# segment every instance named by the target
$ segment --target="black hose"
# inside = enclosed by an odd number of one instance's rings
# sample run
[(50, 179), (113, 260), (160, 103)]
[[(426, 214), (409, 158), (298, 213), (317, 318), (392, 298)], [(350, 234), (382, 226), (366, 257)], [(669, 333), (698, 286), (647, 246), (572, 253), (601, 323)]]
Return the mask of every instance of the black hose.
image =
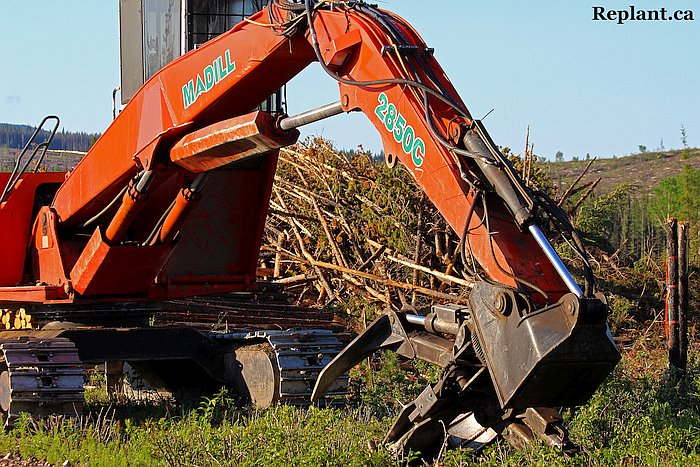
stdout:
[(273, 0), (271, 2), (281, 9), (288, 11), (304, 11), (306, 7), (303, 3), (298, 3), (292, 2), (285, 0)]
[(467, 273), (474, 277), (478, 276), (476, 269), (476, 263), (474, 269), (471, 269), (468, 264), (466, 257), (466, 249), (468, 246), (469, 225), (479, 198), (483, 193), (480, 191), (476, 191), (474, 195), (468, 211), (464, 228), (460, 241), (460, 254), (464, 268), (467, 270)]
[(176, 199), (171, 202), (171, 203), (158, 220), (150, 234), (142, 244), (142, 246), (147, 246), (154, 242), (156, 238), (159, 234), (168, 215), (174, 207), (176, 203)]
[[(298, 26), (302, 23), (305, 18), (303, 11), (306, 8), (304, 4), (291, 4), (301, 8), (296, 16), (286, 21), (282, 21), (275, 16), (275, 9), (271, 7), (274, 5), (285, 11), (295, 11), (293, 10), (289, 10), (289, 2), (285, 2), (285, 6), (281, 5), (278, 0), (269, 0), (267, 9), (269, 22), (273, 28), (274, 33), (279, 36), (293, 36), (299, 32)], [(281, 30), (277, 30), (280, 28), (284, 28)]]
[[(389, 16), (382, 12), (373, 8), (362, 5), (355, 8), (359, 11), (375, 19), (387, 28), (389, 34), (395, 42), (402, 42), (406, 45), (410, 45), (404, 36), (391, 22), (395, 21), (400, 23), (406, 30), (413, 30), (405, 22), (401, 21), (397, 18)], [(471, 120), (471, 115), (467, 109), (451, 98), (449, 94), (435, 74), (433, 70), (425, 60), (424, 54), (417, 54), (421, 69), (441, 93), (450, 99), (450, 105), (456, 110)], [(419, 78), (411, 62), (408, 62), (417, 78)], [(422, 42), (419, 37), (414, 37), (415, 42)]]
[(96, 222), (101, 218), (115, 206), (121, 200), (128, 189), (129, 185), (124, 186), (112, 201), (93, 217), (86, 221), (81, 225), (81, 228), (86, 228)]

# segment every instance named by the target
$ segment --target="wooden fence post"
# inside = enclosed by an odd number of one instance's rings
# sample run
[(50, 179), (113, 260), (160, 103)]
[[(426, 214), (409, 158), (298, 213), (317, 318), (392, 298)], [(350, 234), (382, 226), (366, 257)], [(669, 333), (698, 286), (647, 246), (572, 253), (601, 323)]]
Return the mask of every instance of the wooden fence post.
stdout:
[(680, 358), (678, 336), (678, 260), (678, 224), (676, 218), (670, 218), (667, 223), (667, 243), (668, 251), (666, 269), (666, 279), (667, 285), (664, 323), (666, 332), (669, 365), (675, 367), (680, 367)]
[(678, 226), (678, 324), (679, 365), (684, 371), (687, 367), (688, 339), (688, 260), (688, 235), (689, 227), (686, 222), (680, 222)]

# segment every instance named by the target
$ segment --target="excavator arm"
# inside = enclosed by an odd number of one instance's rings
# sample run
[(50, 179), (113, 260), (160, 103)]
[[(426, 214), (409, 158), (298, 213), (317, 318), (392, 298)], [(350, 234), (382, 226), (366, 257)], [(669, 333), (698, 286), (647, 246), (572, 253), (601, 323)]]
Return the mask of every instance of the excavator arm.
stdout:
[[(337, 376), (375, 350), (385, 348), (443, 366), (443, 377), (404, 410), (387, 437), (400, 451), (417, 450), (428, 456), (441, 446), (446, 426), (452, 439), (478, 444), (500, 433), (518, 446), (536, 435), (566, 449), (567, 441), (556, 412), (544, 408), (585, 402), (620, 359), (607, 329), (605, 299), (595, 293), (583, 246), (564, 213), (543, 195), (525, 186), (479, 121), (474, 119), (425, 43), (407, 22), (395, 15), (362, 2), (328, 2), (273, 0), (261, 12), (166, 66), (142, 87), (57, 191), (52, 204), (41, 209), (33, 228), (31, 281), (42, 285), (23, 296), (17, 287), (0, 288), (0, 299), (46, 301), (49, 293), (36, 293), (42, 287), (51, 290), (51, 300), (162, 298), (253, 288), (256, 264), (278, 150), (297, 141), (296, 126), (343, 112), (362, 111), (381, 135), (388, 164), (402, 163), (461, 239), (463, 264), (474, 273), (468, 306), (435, 305), (427, 315), (408, 310), (386, 312), (329, 364), (318, 379), (314, 397), (318, 398)], [(314, 60), (338, 83), (339, 102), (296, 117), (286, 117), (252, 110)], [(584, 262), (585, 286), (580, 288), (541, 231), (545, 224), (564, 237)]]

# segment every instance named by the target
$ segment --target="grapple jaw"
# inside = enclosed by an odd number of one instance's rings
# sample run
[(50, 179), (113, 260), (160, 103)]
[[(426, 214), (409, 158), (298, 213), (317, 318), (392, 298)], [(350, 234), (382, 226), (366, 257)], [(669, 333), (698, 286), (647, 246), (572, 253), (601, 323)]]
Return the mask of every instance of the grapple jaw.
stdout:
[(465, 447), (477, 450), (501, 435), (517, 448), (525, 447), (535, 436), (568, 454), (577, 451), (564, 429), (562, 417), (552, 408), (584, 404), (612, 370), (620, 359), (606, 323), (607, 305), (603, 295), (580, 299), (572, 293), (564, 296), (556, 303), (534, 311), (529, 299), (517, 290), (481, 281), (474, 286), (467, 305), (434, 305), (427, 313), (415, 314), (415, 310), (398, 312), (387, 310), (327, 365), (318, 378), (311, 401), (317, 400), (333, 383), (336, 377), (377, 350), (390, 349), (407, 358), (417, 358), (443, 367), (440, 379), (404, 408), (384, 440), (400, 456), (419, 451), (424, 458), (435, 456), (446, 442), (450, 447)]
[(580, 299), (572, 294), (565, 295), (555, 304), (533, 311), (522, 305), (527, 300), (512, 290), (485, 283), (477, 283), (470, 297), (472, 339), (480, 350), (478, 354), (487, 367), (502, 408), (553, 407), (580, 405), (586, 402), (617, 364), (620, 358), (606, 322), (607, 304), (602, 294), (589, 298)]

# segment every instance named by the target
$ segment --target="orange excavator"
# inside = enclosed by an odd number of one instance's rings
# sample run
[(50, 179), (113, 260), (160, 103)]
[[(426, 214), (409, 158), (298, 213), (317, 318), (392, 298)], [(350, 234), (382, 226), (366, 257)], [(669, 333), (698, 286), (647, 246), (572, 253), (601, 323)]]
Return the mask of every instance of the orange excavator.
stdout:
[[(408, 358), (425, 360), (443, 368), (439, 380), (403, 409), (385, 439), (400, 453), (414, 451), (430, 458), (444, 445), (480, 447), (501, 435), (518, 447), (537, 437), (568, 452), (574, 450), (555, 408), (585, 403), (620, 359), (606, 323), (607, 303), (596, 290), (584, 247), (565, 214), (543, 194), (526, 186), (478, 120), (474, 118), (418, 33), (403, 18), (358, 0), (345, 2), (272, 0), (261, 10), (213, 38), (194, 31), (200, 24), (215, 24), (221, 16), (167, 11), (179, 3), (121, 0), (122, 20), (137, 13), (144, 36), (163, 20), (184, 28), (186, 41), (170, 58), (164, 52), (172, 26), (134, 46), (151, 69), (145, 84), (131, 93), (122, 85), (128, 103), (77, 166), (66, 174), (28, 169), (41, 163), (48, 142), (20, 158), (13, 173), (0, 173), (0, 306), (15, 316), (32, 315), (9, 324), (0, 334), (0, 408), (8, 425), (22, 412), (76, 414), (82, 404), (82, 364), (128, 362), (155, 385), (184, 391), (230, 385), (262, 405), (283, 401), (320, 401), (323, 395), (344, 393), (348, 369), (378, 349), (390, 349)], [(165, 302), (216, 295), (234, 311), (237, 297), (256, 292), (256, 268), (279, 149), (297, 141), (299, 126), (355, 110), (364, 113), (380, 134), (387, 160), (403, 164), (461, 239), (461, 255), (473, 278), (467, 305), (441, 304), (422, 310), (386, 311), (344, 348), (328, 328), (272, 331), (260, 323), (295, 310), (262, 302), (244, 312), (262, 319), (246, 329), (207, 330), (190, 324), (159, 324)], [(339, 101), (290, 117), (269, 103), (283, 85), (314, 61), (338, 84)], [(583, 265), (583, 286), (578, 285), (543, 233), (543, 226), (566, 241)], [(128, 45), (143, 36), (125, 34), (122, 24), (122, 72)], [(186, 4), (237, 4), (242, 2), (182, 2)]]

